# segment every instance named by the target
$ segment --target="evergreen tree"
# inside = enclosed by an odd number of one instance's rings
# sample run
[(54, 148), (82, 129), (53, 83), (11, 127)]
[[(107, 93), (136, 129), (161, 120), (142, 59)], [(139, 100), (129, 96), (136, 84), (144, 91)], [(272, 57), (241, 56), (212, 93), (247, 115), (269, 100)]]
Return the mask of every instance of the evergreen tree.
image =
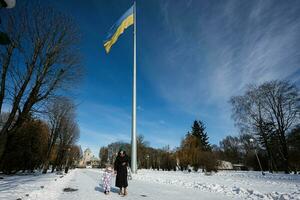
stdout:
[(205, 151), (206, 150), (211, 150), (211, 147), (208, 140), (209, 138), (206, 131), (205, 130), (206, 128), (203, 122), (201, 121), (198, 122), (200, 127), (201, 143)]
[(191, 134), (196, 137), (200, 140), (201, 140), (201, 129), (199, 124), (198, 121), (195, 120), (193, 124)]
[(199, 142), (199, 146), (200, 146), (202, 150), (206, 151), (211, 150), (210, 143), (209, 145), (208, 139), (209, 139), (205, 130), (206, 127), (205, 126), (203, 122), (199, 120), (200, 121), (196, 121), (195, 119), (193, 126), (192, 125), (192, 130), (191, 134), (196, 137), (198, 138)]

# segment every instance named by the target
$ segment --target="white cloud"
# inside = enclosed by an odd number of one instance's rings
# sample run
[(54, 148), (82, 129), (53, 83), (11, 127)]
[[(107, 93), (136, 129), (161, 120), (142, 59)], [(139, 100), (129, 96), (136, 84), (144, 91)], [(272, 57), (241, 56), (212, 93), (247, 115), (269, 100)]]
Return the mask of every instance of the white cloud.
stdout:
[[(173, 107), (195, 114), (205, 110), (209, 106), (220, 108), (228, 106), (227, 102), (232, 95), (240, 94), (248, 83), (260, 83), (274, 79), (287, 79), (294, 82), (299, 81), (300, 76), (294, 76), (299, 71), (300, 55), (299, 39), (300, 29), (300, 19), (294, 16), (297, 9), (293, 5), (277, 6), (268, 1), (252, 2), (245, 6), (235, 1), (211, 6), (206, 10), (198, 10), (201, 8), (197, 1), (193, 1), (193, 9), (188, 8), (185, 10), (184, 3), (162, 2), (163, 21), (170, 34), (157, 40), (161, 50), (144, 60), (145, 74), (164, 99), (171, 103)], [(178, 9), (180, 6), (187, 14), (184, 17)], [(157, 60), (154, 65), (147, 66), (150, 60)], [(228, 116), (228, 114), (220, 113), (220, 115)], [(207, 12), (201, 15), (202, 11)], [(168, 43), (171, 37), (172, 42)], [(188, 13), (193, 13), (192, 17)]]
[[(248, 83), (260, 83), (273, 79), (286, 79), (300, 83), (300, 72), (299, 68), (300, 58), (300, 27), (299, 6), (294, 6), (287, 3), (276, 4), (272, 1), (250, 1), (242, 3), (238, 1), (225, 1), (215, 4), (209, 2), (199, 5), (199, 1), (171, 1), (162, 1), (161, 10), (162, 20), (164, 24), (164, 33), (150, 41), (143, 41), (144, 51), (139, 60), (141, 68), (140, 72), (152, 85), (164, 100), (171, 110), (181, 110), (199, 119), (205, 118), (214, 124), (207, 124), (208, 129), (217, 127), (224, 132), (215, 132), (215, 138), (219, 137), (232, 130), (233, 123), (230, 118), (231, 113), (228, 101), (231, 96), (241, 94)], [(94, 143), (98, 140), (101, 145), (103, 141), (114, 142), (121, 138), (130, 140), (131, 114), (131, 107), (123, 108), (105, 104), (88, 102), (89, 108), (80, 110), (85, 112), (80, 116), (86, 116), (86, 120), (95, 125), (92, 130), (86, 129), (82, 131), (85, 136), (94, 138)], [(171, 121), (167, 123), (156, 114), (157, 119), (140, 118), (153, 110), (145, 111), (143, 107), (138, 106), (139, 115), (138, 128), (139, 133), (145, 134), (145, 139), (154, 144), (162, 145), (167, 144), (177, 146), (180, 142), (180, 138), (185, 132)], [(153, 22), (149, 19), (149, 27)], [(107, 128), (107, 124), (112, 127)]]

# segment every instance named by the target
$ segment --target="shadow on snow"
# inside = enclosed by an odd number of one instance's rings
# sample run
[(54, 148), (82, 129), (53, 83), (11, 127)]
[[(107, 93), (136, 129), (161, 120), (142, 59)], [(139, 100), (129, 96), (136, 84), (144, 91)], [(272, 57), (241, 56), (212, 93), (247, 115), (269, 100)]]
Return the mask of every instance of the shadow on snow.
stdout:
[[(103, 185), (101, 183), (100, 185), (95, 187), (95, 191), (98, 191), (104, 193)], [(115, 193), (119, 193), (119, 189), (115, 187), (111, 187), (111, 191), (109, 192)]]

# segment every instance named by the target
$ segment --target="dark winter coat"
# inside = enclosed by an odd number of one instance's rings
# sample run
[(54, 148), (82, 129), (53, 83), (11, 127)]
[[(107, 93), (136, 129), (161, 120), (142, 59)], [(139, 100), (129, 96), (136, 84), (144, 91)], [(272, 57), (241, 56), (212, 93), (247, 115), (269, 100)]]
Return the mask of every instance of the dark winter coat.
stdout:
[(128, 186), (127, 173), (127, 168), (129, 164), (129, 158), (125, 153), (124, 157), (121, 157), (119, 154), (117, 157), (114, 164), (114, 170), (117, 171), (116, 182), (116, 187), (122, 188), (121, 187), (127, 188), (126, 187)]

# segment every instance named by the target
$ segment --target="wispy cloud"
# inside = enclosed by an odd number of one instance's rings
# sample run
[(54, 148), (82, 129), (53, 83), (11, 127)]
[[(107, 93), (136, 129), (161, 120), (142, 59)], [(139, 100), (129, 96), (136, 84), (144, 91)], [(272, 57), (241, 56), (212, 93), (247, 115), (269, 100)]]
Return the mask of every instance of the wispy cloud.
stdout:
[[(192, 113), (196, 113), (208, 106), (213, 106), (221, 108), (226, 104), (230, 96), (240, 94), (248, 83), (261, 83), (268, 80), (277, 79), (287, 79), (294, 82), (299, 81), (300, 48), (299, 44), (300, 40), (300, 4), (295, 1), (295, 5), (287, 3), (270, 1), (252, 1), (245, 3), (238, 1), (225, 1), (217, 4), (194, 1), (188, 8), (185, 2), (164, 1), (161, 6), (164, 24), (169, 33), (159, 44), (168, 43), (171, 36), (173, 42), (164, 46), (160, 45), (160, 52), (152, 55), (157, 59), (156, 67), (149, 67), (145, 74), (151, 75), (152, 82), (165, 99), (184, 110)], [(182, 12), (188, 13), (182, 16)]]
[[(138, 58), (139, 74), (139, 81), (150, 85), (151, 92), (142, 85), (138, 85), (139, 95), (147, 94), (145, 98), (138, 99), (138, 103), (144, 107), (138, 106), (138, 133), (145, 135), (145, 139), (155, 146), (163, 146), (168, 144), (174, 147), (180, 145), (180, 140), (189, 129), (193, 119), (200, 119), (204, 121), (207, 127), (210, 138), (216, 143), (225, 135), (237, 132), (230, 117), (231, 111), (228, 101), (231, 96), (241, 94), (248, 83), (261, 83), (268, 80), (277, 79), (285, 79), (300, 84), (300, 1), (280, 1), (262, 0), (245, 1), (235, 0), (214, 2), (210, 1), (183, 1), (165, 0), (159, 1), (160, 9), (155, 13), (149, 13), (147, 9), (141, 16), (139, 38)], [(89, 141), (93, 145), (100, 146), (120, 139), (130, 141), (131, 123), (131, 109), (130, 104), (126, 107), (118, 101), (112, 101), (115, 103), (93, 102), (87, 102), (81, 105), (79, 116), (83, 135), (81, 141), (87, 145)], [(115, 76), (115, 73), (106, 73), (110, 76)], [(106, 92), (114, 98), (119, 98), (110, 93)], [(155, 5), (149, 4), (149, 8)]]

